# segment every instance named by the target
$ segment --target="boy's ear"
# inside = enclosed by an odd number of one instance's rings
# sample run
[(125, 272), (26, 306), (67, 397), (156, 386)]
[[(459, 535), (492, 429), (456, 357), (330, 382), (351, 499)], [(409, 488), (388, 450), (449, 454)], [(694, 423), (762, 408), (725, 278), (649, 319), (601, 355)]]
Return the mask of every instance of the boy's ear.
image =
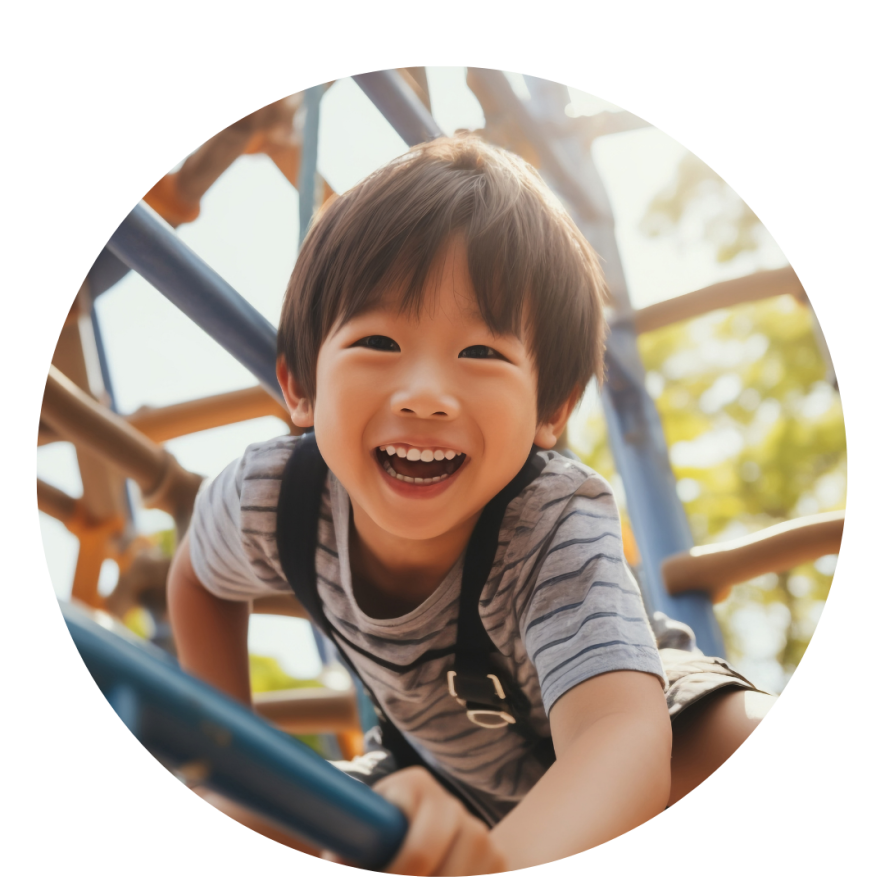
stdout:
[(309, 399), (305, 396), (301, 386), (289, 370), (284, 357), (279, 356), (276, 363), (276, 375), (289, 412), (293, 423), (297, 426), (306, 428), (312, 427), (314, 422), (313, 413), (313, 407)]
[(554, 447), (581, 395), (582, 390), (575, 390), (571, 395), (553, 414), (547, 421), (538, 425), (534, 442), (539, 448), (550, 449)]

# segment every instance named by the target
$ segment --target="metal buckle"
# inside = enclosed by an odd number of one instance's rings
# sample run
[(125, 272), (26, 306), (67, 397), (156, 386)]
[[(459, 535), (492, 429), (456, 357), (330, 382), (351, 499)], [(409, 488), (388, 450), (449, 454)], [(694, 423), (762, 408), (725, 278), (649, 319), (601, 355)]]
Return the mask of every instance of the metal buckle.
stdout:
[[(504, 711), (489, 709), (467, 709), (466, 714), (468, 719), (476, 725), (484, 728), (493, 729), (505, 727), (509, 724), (515, 724), (516, 720), (512, 715)], [(498, 717), (498, 721), (485, 722), (476, 717), (489, 716)]]
[[(469, 720), (474, 724), (481, 727), (494, 729), (504, 727), (509, 724), (515, 724), (516, 720), (511, 714), (505, 711), (487, 707), (468, 707), (467, 701), (459, 697), (456, 690), (454, 680), (457, 674), (455, 670), (448, 670), (447, 675), (448, 692), (463, 706), (467, 707), (466, 714)], [(499, 678), (494, 674), (487, 674), (487, 678), (491, 681), (495, 695), (502, 700), (507, 700)], [(494, 721), (483, 721), (481, 717), (494, 717)]]

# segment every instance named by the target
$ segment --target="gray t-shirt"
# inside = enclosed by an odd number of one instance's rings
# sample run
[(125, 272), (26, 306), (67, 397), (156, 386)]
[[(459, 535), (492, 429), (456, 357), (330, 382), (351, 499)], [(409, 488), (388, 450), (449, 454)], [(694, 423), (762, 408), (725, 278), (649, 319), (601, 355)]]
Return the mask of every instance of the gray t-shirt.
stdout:
[[(501, 656), (497, 662), (531, 702), (531, 724), (540, 736), (550, 735), (548, 713), (557, 699), (574, 686), (598, 674), (619, 669), (652, 673), (665, 683), (661, 661), (637, 585), (624, 559), (616, 507), (607, 482), (585, 465), (552, 452), (540, 452), (544, 471), (509, 504), (499, 533), (498, 552), (480, 599), (480, 619)], [(489, 729), (474, 725), (448, 691), (446, 673), (453, 665), (453, 653), (433, 654), (454, 646), (462, 568), (460, 559), (429, 598), (402, 617), (382, 620), (363, 614), (354, 599), (348, 553), (350, 502), (346, 491), (330, 471), (321, 504), (316, 559), (319, 598), (332, 625), (351, 642), (348, 653), (362, 680), (369, 686), (387, 714), (425, 760), (464, 789), (491, 819), (498, 819), (517, 803), (544, 773), (540, 763), (528, 752), (524, 740), (509, 729)], [(283, 573), (276, 544), (276, 511), (282, 473), (296, 440), (290, 436), (254, 445), (199, 492), (191, 525), (190, 542), (194, 572), (211, 593), (228, 600), (248, 600), (256, 596), (292, 593)], [(411, 666), (422, 655), (423, 663)]]

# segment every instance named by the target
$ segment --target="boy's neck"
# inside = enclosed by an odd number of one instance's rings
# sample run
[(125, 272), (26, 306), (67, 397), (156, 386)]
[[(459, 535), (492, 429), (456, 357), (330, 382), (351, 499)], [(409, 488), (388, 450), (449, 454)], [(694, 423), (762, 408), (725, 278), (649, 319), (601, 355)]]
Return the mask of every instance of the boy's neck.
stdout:
[(352, 581), (356, 601), (362, 611), (370, 617), (385, 619), (400, 617), (415, 609), (432, 594), (455, 564), (467, 546), (474, 527), (479, 518), (479, 513), (442, 536), (424, 540), (405, 540), (383, 531), (353, 502), (349, 542), (349, 551)]

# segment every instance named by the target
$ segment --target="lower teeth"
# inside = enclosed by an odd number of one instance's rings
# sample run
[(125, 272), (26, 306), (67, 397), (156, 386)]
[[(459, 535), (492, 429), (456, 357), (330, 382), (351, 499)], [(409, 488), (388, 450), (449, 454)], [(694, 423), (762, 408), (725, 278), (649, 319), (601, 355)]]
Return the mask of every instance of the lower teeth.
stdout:
[(397, 473), (391, 466), (389, 461), (385, 461), (383, 466), (386, 472), (392, 477), (404, 482), (421, 485), (428, 484), (433, 484), (439, 482), (443, 479), (447, 478), (448, 474), (425, 478), (425, 479), (406, 476)]

